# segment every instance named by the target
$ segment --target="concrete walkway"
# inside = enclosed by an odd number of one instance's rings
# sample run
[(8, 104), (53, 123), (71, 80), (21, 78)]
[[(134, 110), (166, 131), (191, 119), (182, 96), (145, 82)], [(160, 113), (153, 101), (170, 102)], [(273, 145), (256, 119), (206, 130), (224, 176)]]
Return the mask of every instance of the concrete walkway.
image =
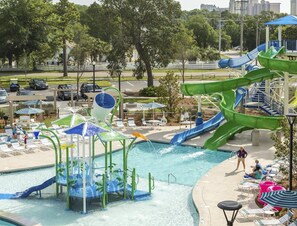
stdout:
[[(223, 162), (209, 171), (193, 188), (193, 199), (195, 204), (198, 209), (200, 217), (200, 226), (216, 226), (227, 225), (222, 211), (216, 206), (220, 201), (227, 200), (233, 200), (241, 202), (244, 207), (256, 207), (254, 203), (251, 195), (245, 194), (238, 191), (238, 185), (242, 180), (244, 173), (242, 165), (238, 171), (234, 171), (237, 161), (234, 157)], [(220, 149), (234, 151), (238, 150), (240, 146), (244, 146), (248, 153), (246, 161), (246, 171), (251, 172), (250, 166), (254, 164), (254, 160), (258, 159), (263, 166), (272, 162), (274, 150), (272, 141), (270, 139), (270, 134), (266, 131), (260, 131), (260, 146), (252, 146), (251, 137), (251, 131), (247, 131), (236, 135), (235, 138), (225, 145)], [(29, 154), (25, 154), (4, 158), (0, 158), (0, 172), (24, 169), (54, 164), (54, 155), (53, 151), (39, 151)], [(147, 127), (127, 128), (121, 129), (124, 134), (130, 134), (134, 131), (138, 131), (145, 135), (151, 140), (169, 142), (173, 135), (182, 130), (179, 126), (170, 126), (166, 127), (159, 127), (155, 128)], [(211, 134), (207, 133), (184, 143), (193, 145), (202, 146), (204, 142)], [(234, 226), (241, 225), (247, 226), (255, 224), (251, 221), (242, 217), (238, 216)], [(114, 149), (120, 148), (120, 145), (114, 145)], [(100, 155), (100, 152), (95, 153)], [(101, 151), (105, 149), (100, 148)]]

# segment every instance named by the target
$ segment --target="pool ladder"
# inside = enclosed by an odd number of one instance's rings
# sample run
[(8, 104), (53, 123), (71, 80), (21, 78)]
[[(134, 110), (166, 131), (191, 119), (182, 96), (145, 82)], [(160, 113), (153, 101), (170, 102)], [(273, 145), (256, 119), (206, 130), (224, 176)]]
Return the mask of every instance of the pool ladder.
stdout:
[(172, 182), (176, 183), (177, 178), (176, 177), (174, 174), (170, 173), (168, 175), (168, 184), (170, 184), (170, 178), (173, 178), (175, 180)]

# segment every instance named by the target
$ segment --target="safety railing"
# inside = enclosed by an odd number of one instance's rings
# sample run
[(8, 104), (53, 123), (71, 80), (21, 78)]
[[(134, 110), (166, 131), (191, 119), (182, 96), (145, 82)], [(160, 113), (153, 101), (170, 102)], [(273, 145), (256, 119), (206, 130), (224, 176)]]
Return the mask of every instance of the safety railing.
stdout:
[(177, 179), (176, 176), (174, 174), (170, 173), (168, 175), (168, 184), (170, 184), (170, 179), (173, 178), (174, 180), (173, 184), (174, 182), (175, 184)]

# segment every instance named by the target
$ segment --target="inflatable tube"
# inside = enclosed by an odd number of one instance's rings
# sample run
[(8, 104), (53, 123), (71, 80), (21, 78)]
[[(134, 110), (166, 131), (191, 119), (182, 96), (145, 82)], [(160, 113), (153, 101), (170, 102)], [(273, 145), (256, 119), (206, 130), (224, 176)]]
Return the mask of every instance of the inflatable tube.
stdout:
[(95, 117), (98, 121), (105, 121), (105, 120), (108, 115), (112, 110), (114, 107), (116, 103), (116, 102), (113, 96), (107, 93), (102, 92), (97, 94), (94, 99), (92, 108), (91, 112), (91, 116)]
[(268, 187), (277, 185), (275, 182), (271, 181), (262, 181), (262, 183), (261, 181), (259, 185), (260, 189), (260, 195), (262, 192), (266, 192)]

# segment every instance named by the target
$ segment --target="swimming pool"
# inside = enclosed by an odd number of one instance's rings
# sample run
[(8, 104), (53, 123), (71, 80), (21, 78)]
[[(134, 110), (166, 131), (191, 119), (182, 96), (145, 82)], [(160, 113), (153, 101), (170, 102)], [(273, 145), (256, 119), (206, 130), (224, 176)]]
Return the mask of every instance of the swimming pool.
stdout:
[[(128, 164), (130, 168), (136, 167), (140, 180), (147, 180), (142, 178), (147, 178), (147, 173), (151, 172), (156, 181), (151, 200), (138, 202), (126, 201), (114, 202), (108, 205), (107, 211), (91, 211), (85, 215), (71, 211), (65, 211), (65, 204), (64, 200), (53, 198), (54, 188), (49, 188), (44, 191), (45, 196), (41, 199), (33, 197), (21, 200), (0, 200), (0, 210), (14, 213), (41, 223), (43, 225), (48, 225), (52, 226), (57, 225), (96, 225), (100, 222), (107, 226), (135, 226), (142, 225), (146, 226), (157, 225), (184, 225), (189, 226), (198, 224), (198, 215), (193, 205), (191, 195), (192, 186), (210, 169), (229, 157), (229, 152), (224, 152), (210, 151), (188, 146), (173, 146), (162, 143), (154, 143), (142, 142), (137, 144), (129, 153)], [(1, 185), (6, 185), (0, 187), (0, 193), (11, 193), (24, 190), (27, 188), (40, 183), (54, 175), (54, 168), (0, 175), (0, 181)], [(116, 167), (121, 167), (122, 161), (122, 152), (120, 151), (113, 154), (113, 161), (117, 164)], [(176, 178), (176, 183), (167, 183), (169, 174)], [(103, 165), (103, 157), (96, 160), (98, 165)], [(170, 181), (174, 182), (173, 177), (169, 177)]]

